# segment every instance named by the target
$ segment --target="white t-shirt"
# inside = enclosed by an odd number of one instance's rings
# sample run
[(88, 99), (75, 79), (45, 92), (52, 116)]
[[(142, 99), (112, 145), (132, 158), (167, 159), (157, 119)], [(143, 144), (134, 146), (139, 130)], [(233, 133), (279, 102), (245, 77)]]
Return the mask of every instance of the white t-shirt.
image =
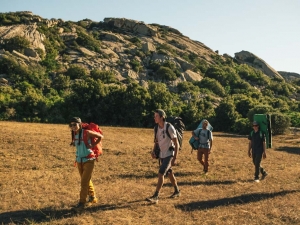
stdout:
[[(167, 124), (165, 121), (163, 129), (158, 126), (158, 127), (156, 135), (156, 140), (157, 140), (161, 151), (160, 152), (160, 158), (165, 158), (169, 156), (174, 155), (174, 151), (170, 151), (169, 148), (174, 145), (172, 141), (169, 137), (166, 131), (166, 128)], [(168, 130), (171, 138), (177, 138), (176, 132), (174, 127), (170, 124), (169, 128)]]

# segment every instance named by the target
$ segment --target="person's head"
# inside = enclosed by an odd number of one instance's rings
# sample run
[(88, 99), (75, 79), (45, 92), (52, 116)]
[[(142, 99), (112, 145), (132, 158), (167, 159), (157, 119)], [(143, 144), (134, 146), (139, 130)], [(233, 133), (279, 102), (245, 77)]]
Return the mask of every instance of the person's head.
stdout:
[(207, 129), (208, 123), (208, 121), (207, 120), (203, 120), (202, 125), (202, 129)]
[(69, 124), (69, 128), (70, 127), (72, 131), (79, 131), (77, 130), (81, 129), (81, 119), (78, 117), (74, 117), (72, 118), (71, 119)]
[(259, 123), (257, 121), (253, 121), (252, 126), (255, 131), (259, 129)]
[(161, 109), (156, 109), (154, 113), (154, 117), (155, 123), (159, 123), (159, 122), (167, 120), (166, 119), (166, 113)]

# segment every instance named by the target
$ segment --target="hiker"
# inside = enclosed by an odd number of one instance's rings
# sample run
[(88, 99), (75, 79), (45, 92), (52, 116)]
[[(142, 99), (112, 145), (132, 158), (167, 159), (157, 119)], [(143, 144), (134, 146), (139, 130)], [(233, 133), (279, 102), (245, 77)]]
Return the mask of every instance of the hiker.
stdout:
[(159, 158), (160, 162), (160, 165), (158, 173), (158, 181), (154, 195), (145, 200), (149, 201), (153, 203), (158, 203), (159, 194), (164, 182), (164, 176), (167, 174), (171, 182), (174, 187), (174, 193), (169, 198), (175, 198), (180, 196), (180, 191), (178, 187), (176, 179), (173, 172), (172, 168), (175, 164), (176, 160), (178, 154), (179, 146), (175, 129), (171, 123), (168, 127), (168, 131), (171, 138), (168, 137), (166, 129), (167, 125), (166, 118), (166, 113), (161, 109), (157, 109), (154, 114), (154, 120), (158, 129), (154, 129), (154, 147), (151, 153), (152, 159), (156, 159), (155, 151), (156, 147), (160, 148)]
[[(81, 184), (80, 197), (79, 203), (72, 209), (78, 212), (82, 210), (87, 206), (97, 202), (97, 200), (93, 184), (91, 179), (94, 167), (94, 163), (96, 158), (93, 154), (93, 152), (91, 149), (99, 143), (104, 136), (99, 133), (97, 133), (90, 130), (83, 131), (82, 126), (81, 119), (78, 117), (73, 117), (70, 121), (69, 125), (71, 129), (75, 134), (74, 140), (74, 144), (76, 147), (76, 156), (75, 165), (77, 165), (81, 180)], [(87, 136), (89, 144), (86, 146), (83, 140), (83, 132), (87, 132)], [(97, 138), (97, 141), (93, 144), (91, 144), (91, 138)], [(88, 196), (88, 201), (87, 199)]]
[[(204, 173), (208, 173), (209, 159), (209, 155), (211, 152), (212, 144), (213, 140), (213, 136), (211, 131), (207, 129), (208, 124), (209, 124), (207, 120), (203, 120), (202, 124), (202, 128), (197, 128), (196, 130), (192, 131), (192, 136), (193, 136), (195, 140), (199, 140), (199, 144), (197, 154), (197, 159), (203, 167), (203, 169)], [(203, 154), (204, 156), (204, 162), (203, 159)]]
[(253, 124), (253, 130), (248, 137), (249, 142), (248, 147), (248, 154), (251, 159), (252, 156), (253, 163), (255, 166), (254, 182), (259, 182), (259, 173), (263, 174), (262, 175), (262, 179), (263, 179), (268, 175), (266, 171), (260, 165), (262, 158), (266, 159), (266, 139), (265, 135), (260, 129), (259, 124), (257, 121), (253, 121), (252, 126)]

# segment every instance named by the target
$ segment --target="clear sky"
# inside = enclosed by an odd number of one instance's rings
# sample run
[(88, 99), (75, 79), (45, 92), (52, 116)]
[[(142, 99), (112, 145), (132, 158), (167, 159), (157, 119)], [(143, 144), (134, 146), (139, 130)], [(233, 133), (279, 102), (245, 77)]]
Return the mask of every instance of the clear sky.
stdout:
[(277, 71), (281, 71), (294, 72), (300, 74), (300, 0), (252, 0), (250, 1), (242, 0), (134, 0), (0, 0), (0, 12), (31, 11), (36, 15), (49, 19), (53, 18), (68, 21), (78, 21), (84, 19), (89, 19), (100, 22), (107, 17), (124, 18), (142, 21), (148, 24), (155, 23), (172, 27), (178, 30), (184, 35), (193, 40), (199, 41), (213, 50), (219, 50), (219, 54), (227, 53), (232, 56), (237, 52), (244, 50), (251, 52), (261, 58)]

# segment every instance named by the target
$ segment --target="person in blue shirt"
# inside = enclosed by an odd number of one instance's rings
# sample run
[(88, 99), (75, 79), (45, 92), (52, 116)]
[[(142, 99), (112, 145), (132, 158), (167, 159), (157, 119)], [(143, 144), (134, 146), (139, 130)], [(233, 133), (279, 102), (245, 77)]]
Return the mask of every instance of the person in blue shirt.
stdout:
[[(199, 144), (197, 154), (197, 158), (201, 165), (203, 165), (203, 169), (204, 173), (207, 173), (208, 172), (209, 160), (209, 155), (211, 152), (212, 145), (213, 141), (213, 136), (211, 131), (207, 128), (208, 126), (208, 122), (207, 120), (203, 120), (202, 124), (202, 128), (197, 128), (196, 130), (192, 131), (192, 134), (195, 139), (199, 141)], [(204, 157), (204, 162), (203, 159), (203, 155)]]
[[(96, 158), (92, 149), (95, 146), (100, 142), (103, 137), (103, 135), (99, 133), (89, 130), (82, 130), (81, 119), (78, 117), (73, 117), (70, 121), (69, 127), (75, 133), (74, 140), (74, 144), (76, 148), (76, 159), (75, 164), (77, 165), (81, 180), (81, 186), (80, 193), (79, 198), (80, 196), (79, 203), (72, 209), (77, 212), (84, 210), (85, 207), (93, 203), (97, 203), (97, 200), (93, 184), (91, 179), (94, 167), (94, 163)], [(86, 132), (88, 143), (87, 146), (83, 140), (84, 132)], [(97, 138), (96, 142), (92, 144), (91, 142), (91, 138)], [(88, 201), (87, 199), (88, 196)]]

